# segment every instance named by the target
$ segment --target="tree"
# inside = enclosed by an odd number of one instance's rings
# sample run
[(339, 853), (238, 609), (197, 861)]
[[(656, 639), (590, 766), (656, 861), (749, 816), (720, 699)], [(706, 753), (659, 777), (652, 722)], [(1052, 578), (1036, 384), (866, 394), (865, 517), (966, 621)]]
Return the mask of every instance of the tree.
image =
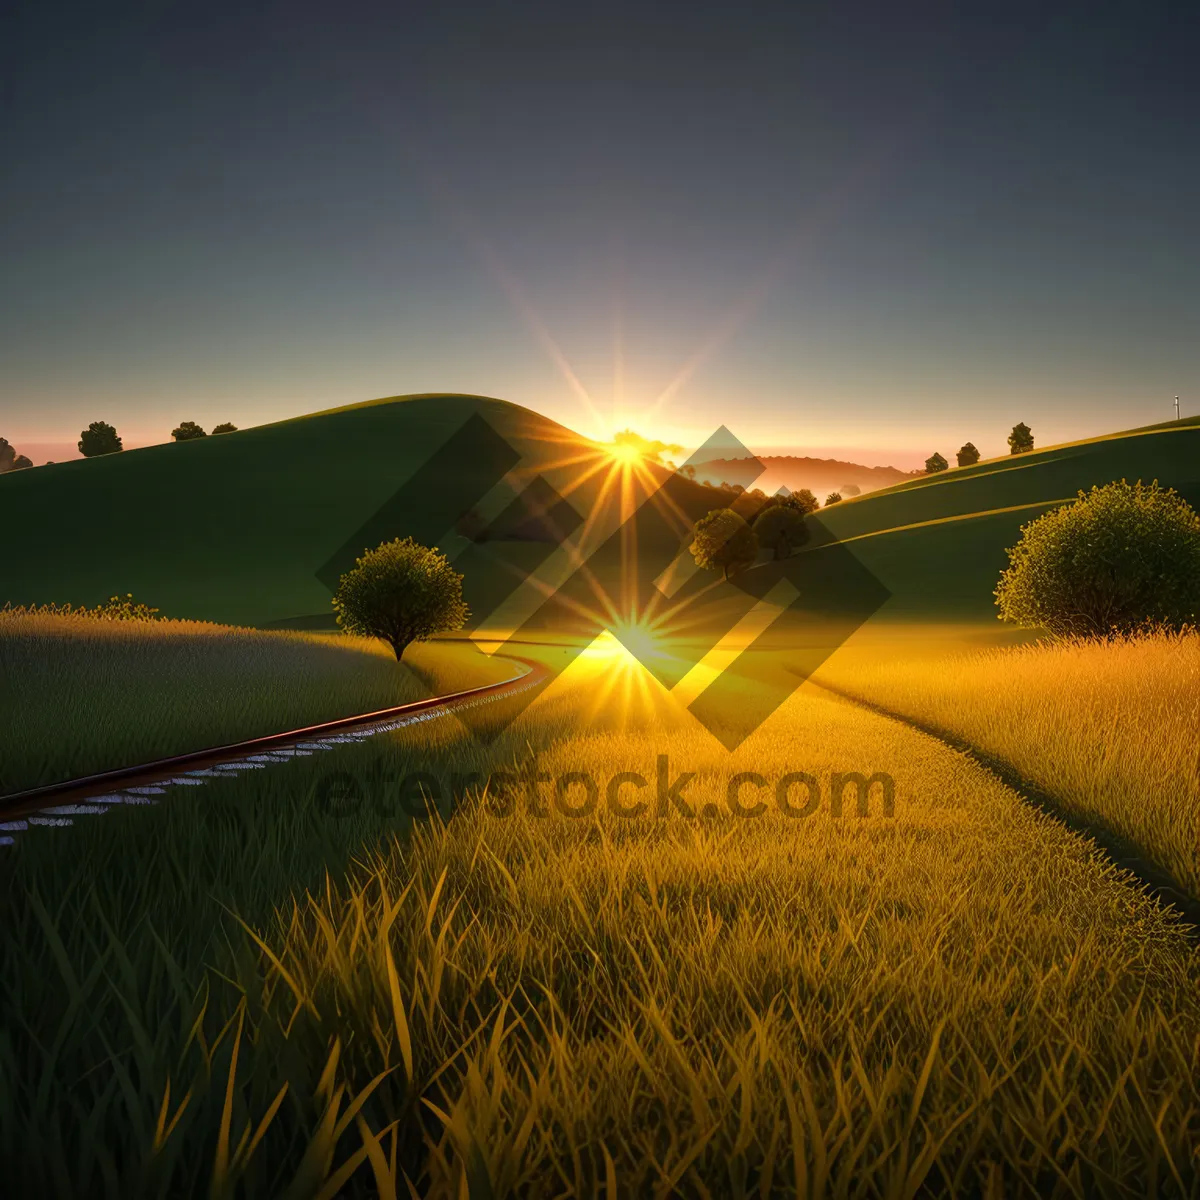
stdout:
[(957, 463), (960, 467), (977, 464), (980, 460), (980, 453), (973, 443), (967, 442), (961, 447), (957, 453)]
[(826, 507), (841, 502), (843, 497), (840, 493), (835, 491), (829, 494), (826, 499), (825, 504)]
[(22, 454), (16, 456), (12, 465), (11, 470), (19, 470), (29, 468), (33, 466), (32, 460)]
[(92, 457), (122, 451), (122, 439), (118, 436), (114, 427), (102, 421), (91, 422), (88, 428), (81, 432), (77, 450), (85, 457)]
[(773, 504), (764, 508), (756, 518), (752, 528), (760, 546), (771, 549), (775, 560), (789, 557), (792, 551), (809, 540), (810, 534), (804, 515), (794, 507), (783, 504)]
[(227, 422), (216, 425), (212, 431), (213, 435), (238, 431), (238, 426)]
[(1011, 454), (1017, 454), (1032, 451), (1034, 447), (1034, 441), (1031, 430), (1025, 423), (1021, 422), (1014, 426), (1008, 438)]
[(941, 472), (948, 469), (948, 462), (940, 453), (936, 452), (925, 461), (925, 474), (931, 474)]
[(696, 523), (693, 540), (690, 549), (697, 564), (704, 569), (722, 569), (724, 579), (728, 580), (731, 569), (736, 571), (752, 565), (758, 553), (758, 539), (754, 531), (740, 514), (727, 507), (713, 511)]
[(172, 437), (178, 442), (194, 440), (207, 436), (206, 432), (199, 425), (192, 421), (185, 421), (172, 431)]
[(861, 495), (861, 488), (857, 485), (852, 483), (842, 484), (839, 490), (844, 497), (856, 497)]
[(791, 508), (802, 515), (806, 515), (817, 511), (820, 505), (814, 493), (806, 487), (793, 492), (781, 492), (770, 498), (768, 503), (780, 505)]
[(7, 472), (13, 468), (16, 457), (16, 451), (5, 438), (0, 437), (0, 473)]
[(387, 542), (359, 557), (353, 570), (342, 576), (333, 601), (338, 625), (350, 633), (379, 638), (391, 646), (398, 662), (409, 643), (424, 640), (437, 633), (461, 629), (470, 612), (462, 597), (462, 577), (436, 548), (427, 548), (408, 537)]
[(1055, 636), (1105, 637), (1131, 633), (1150, 623), (1178, 628), (1200, 622), (1200, 518), (1175, 491), (1122, 480), (1078, 494), (1078, 500), (1045, 514), (1022, 527), (1020, 541), (1008, 551), (1010, 562), (994, 594), (1001, 618), (1028, 627), (1045, 629)]

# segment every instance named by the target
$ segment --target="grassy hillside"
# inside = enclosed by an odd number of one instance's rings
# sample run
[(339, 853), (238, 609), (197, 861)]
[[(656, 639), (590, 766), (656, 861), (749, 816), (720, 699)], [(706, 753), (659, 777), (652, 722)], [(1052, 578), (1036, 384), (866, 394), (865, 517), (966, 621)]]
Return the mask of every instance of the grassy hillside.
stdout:
[(1021, 526), (1059, 503), (1075, 499), (1079, 490), (1120, 479), (1158, 481), (1177, 490), (1195, 507), (1200, 507), (1200, 417), (984, 462), (908, 482), (822, 510), (816, 520), (821, 529), (808, 553), (823, 554), (829, 542), (842, 542), (894, 594), (885, 611), (894, 616), (934, 615), (969, 619), (994, 616), (992, 591), (1007, 562), (1005, 550), (1017, 541)]
[[(5, 529), (5, 564), (0, 603), (96, 602), (127, 591), (171, 616), (245, 625), (310, 624), (314, 613), (331, 620), (329, 580), (352, 565), (355, 555), (389, 537), (411, 534), (446, 547), (445, 530), (508, 470), (530, 479), (539, 472), (564, 490), (597, 455), (595, 447), (553, 422), (501, 400), (459, 395), (429, 395), (378, 400), (192, 442), (167, 444), (5, 475), (0, 481), (0, 523)], [(474, 415), (481, 416), (499, 439), (476, 427), (458, 448), (437, 457), (439, 448)], [(598, 480), (593, 476), (571, 499), (578, 512), (585, 513)], [(397, 499), (397, 491), (424, 467), (415, 485)]]
[[(536, 532), (553, 524), (570, 533), (598, 513), (600, 492), (613, 481), (611, 460), (598, 447), (546, 418), (505, 401), (457, 394), (386, 398), (194, 442), (157, 446), (9, 474), (0, 479), (0, 518), (7, 533), (0, 603), (94, 602), (128, 591), (171, 616), (262, 627), (331, 628), (331, 590), (362, 549), (405, 534), (450, 551), (466, 575), (467, 600), (479, 615), (492, 613), (525, 575), (548, 561), (563, 538)], [(903, 483), (821, 511), (818, 535), (805, 553), (805, 578), (818, 582), (826, 565), (834, 570), (827, 543), (839, 540), (893, 594), (882, 615), (992, 620), (992, 591), (1022, 524), (1087, 487), (1120, 478), (1158, 480), (1200, 505), (1200, 418), (994, 460)], [(639, 553), (665, 567), (686, 543), (686, 524), (720, 502), (711, 492), (674, 475), (662, 499), (683, 523), (652, 519), (638, 534)], [(510, 530), (502, 561), (448, 532), (469, 507)], [(537, 497), (543, 515), (531, 517), (514, 498), (540, 475), (552, 486)], [(655, 481), (640, 469), (608, 494), (652, 486)], [(619, 515), (612, 503), (593, 531), (601, 541)], [(606, 557), (616, 566), (620, 548), (613, 544)], [(707, 576), (682, 594), (703, 590)], [(609, 573), (594, 559), (595, 577)]]

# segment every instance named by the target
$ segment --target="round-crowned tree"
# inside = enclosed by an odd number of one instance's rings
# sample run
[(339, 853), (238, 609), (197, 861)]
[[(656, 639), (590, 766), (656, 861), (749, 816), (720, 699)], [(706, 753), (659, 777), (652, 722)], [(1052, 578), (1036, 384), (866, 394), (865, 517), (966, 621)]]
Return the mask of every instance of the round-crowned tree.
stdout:
[(339, 626), (351, 633), (378, 638), (390, 644), (398, 661), (410, 643), (424, 640), (437, 633), (461, 629), (470, 611), (462, 597), (462, 577), (436, 548), (425, 547), (409, 537), (381, 544), (358, 559), (354, 568), (341, 577), (333, 602)]
[(1034, 439), (1030, 428), (1026, 423), (1022, 422), (1014, 426), (1008, 438), (1011, 454), (1027, 453), (1034, 449)]
[(809, 488), (802, 488), (792, 492), (788, 495), (780, 498), (780, 503), (786, 507), (790, 507), (804, 515), (818, 511), (820, 505), (815, 494)]
[(758, 539), (754, 531), (740, 514), (728, 508), (713, 511), (696, 523), (691, 551), (696, 562), (702, 568), (722, 571), (724, 579), (728, 580), (731, 570), (735, 572), (752, 565), (758, 553)]
[(948, 462), (938, 451), (925, 461), (925, 471), (929, 474), (941, 472), (948, 469)]
[(754, 522), (753, 529), (759, 545), (772, 551), (774, 559), (778, 560), (789, 557), (792, 550), (808, 541), (810, 533), (802, 512), (789, 504), (772, 504), (762, 510)]
[(1200, 518), (1176, 492), (1140, 482), (1132, 485), (1123, 480), (1077, 494), (1078, 499), (1023, 526), (1021, 540), (1009, 551), (1010, 565), (1002, 575), (995, 595), (1001, 618), (1031, 628), (1043, 628), (1055, 636), (1100, 638), (1129, 634), (1147, 626), (1185, 627), (1200, 623)]
[(238, 431), (238, 427), (232, 423), (226, 422), (215, 426), (212, 431), (214, 435)]
[(172, 431), (172, 437), (178, 442), (203, 438), (207, 436), (206, 431), (194, 421), (184, 421)]
[(82, 431), (77, 446), (79, 452), (87, 458), (122, 451), (122, 441), (114, 427), (103, 421), (91, 422), (88, 429)]
[(961, 447), (957, 453), (957, 462), (960, 467), (964, 466), (973, 465), (980, 461), (980, 452), (971, 442), (967, 442)]

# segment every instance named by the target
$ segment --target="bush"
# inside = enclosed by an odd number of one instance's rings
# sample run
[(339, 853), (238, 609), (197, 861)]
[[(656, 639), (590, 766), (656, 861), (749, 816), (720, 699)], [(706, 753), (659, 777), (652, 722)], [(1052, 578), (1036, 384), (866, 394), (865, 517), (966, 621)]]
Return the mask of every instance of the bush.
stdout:
[(470, 612), (462, 597), (462, 575), (454, 571), (447, 558), (436, 549), (420, 545), (410, 537), (381, 544), (358, 559), (353, 570), (342, 576), (333, 602), (339, 626), (351, 633), (378, 638), (390, 644), (398, 661), (411, 642), (422, 641), (435, 634), (461, 629)]
[(1043, 628), (1055, 636), (1104, 637), (1126, 635), (1150, 626), (1178, 629), (1196, 624), (1200, 616), (1200, 518), (1178, 494), (1155, 483), (1130, 485), (1124, 480), (1080, 493), (1076, 502), (1048, 513), (1024, 526), (1019, 544), (1009, 550), (1010, 566), (1002, 575), (995, 595), (1001, 618), (1029, 627)]
[(957, 463), (959, 467), (973, 465), (980, 461), (980, 452), (971, 442), (967, 442), (961, 447), (957, 453)]
[(804, 514), (796, 508), (786, 504), (771, 504), (760, 512), (753, 524), (753, 531), (759, 545), (772, 551), (774, 559), (779, 560), (790, 556), (792, 550), (808, 541), (810, 534)]
[(238, 426), (227, 422), (216, 425), (212, 431), (213, 435), (221, 434), (225, 433), (238, 431)]
[(203, 428), (193, 421), (185, 421), (172, 431), (172, 437), (178, 442), (200, 439), (207, 436)]
[(948, 469), (948, 462), (940, 453), (936, 452), (925, 461), (925, 473), (929, 474), (941, 472)]
[(723, 508), (711, 512), (696, 523), (691, 551), (696, 562), (701, 568), (722, 570), (724, 579), (728, 580), (730, 572), (743, 569), (753, 564), (758, 554), (758, 539), (755, 532), (740, 514), (729, 508)]
[(80, 439), (76, 446), (81, 454), (87, 458), (122, 451), (122, 439), (118, 436), (114, 427), (102, 421), (91, 422), (88, 428), (81, 432)]
[(827, 497), (825, 503), (825, 507), (841, 502), (843, 498), (840, 492), (835, 491), (830, 493)]

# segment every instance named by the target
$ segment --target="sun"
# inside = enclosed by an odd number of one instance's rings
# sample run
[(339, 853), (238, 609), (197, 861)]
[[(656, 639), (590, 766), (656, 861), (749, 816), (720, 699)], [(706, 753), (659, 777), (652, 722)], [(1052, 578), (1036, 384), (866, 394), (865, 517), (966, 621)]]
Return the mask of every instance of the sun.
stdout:
[(610, 456), (616, 463), (626, 467), (632, 467), (642, 463), (644, 456), (639, 446), (631, 442), (621, 442), (612, 444), (606, 448)]

